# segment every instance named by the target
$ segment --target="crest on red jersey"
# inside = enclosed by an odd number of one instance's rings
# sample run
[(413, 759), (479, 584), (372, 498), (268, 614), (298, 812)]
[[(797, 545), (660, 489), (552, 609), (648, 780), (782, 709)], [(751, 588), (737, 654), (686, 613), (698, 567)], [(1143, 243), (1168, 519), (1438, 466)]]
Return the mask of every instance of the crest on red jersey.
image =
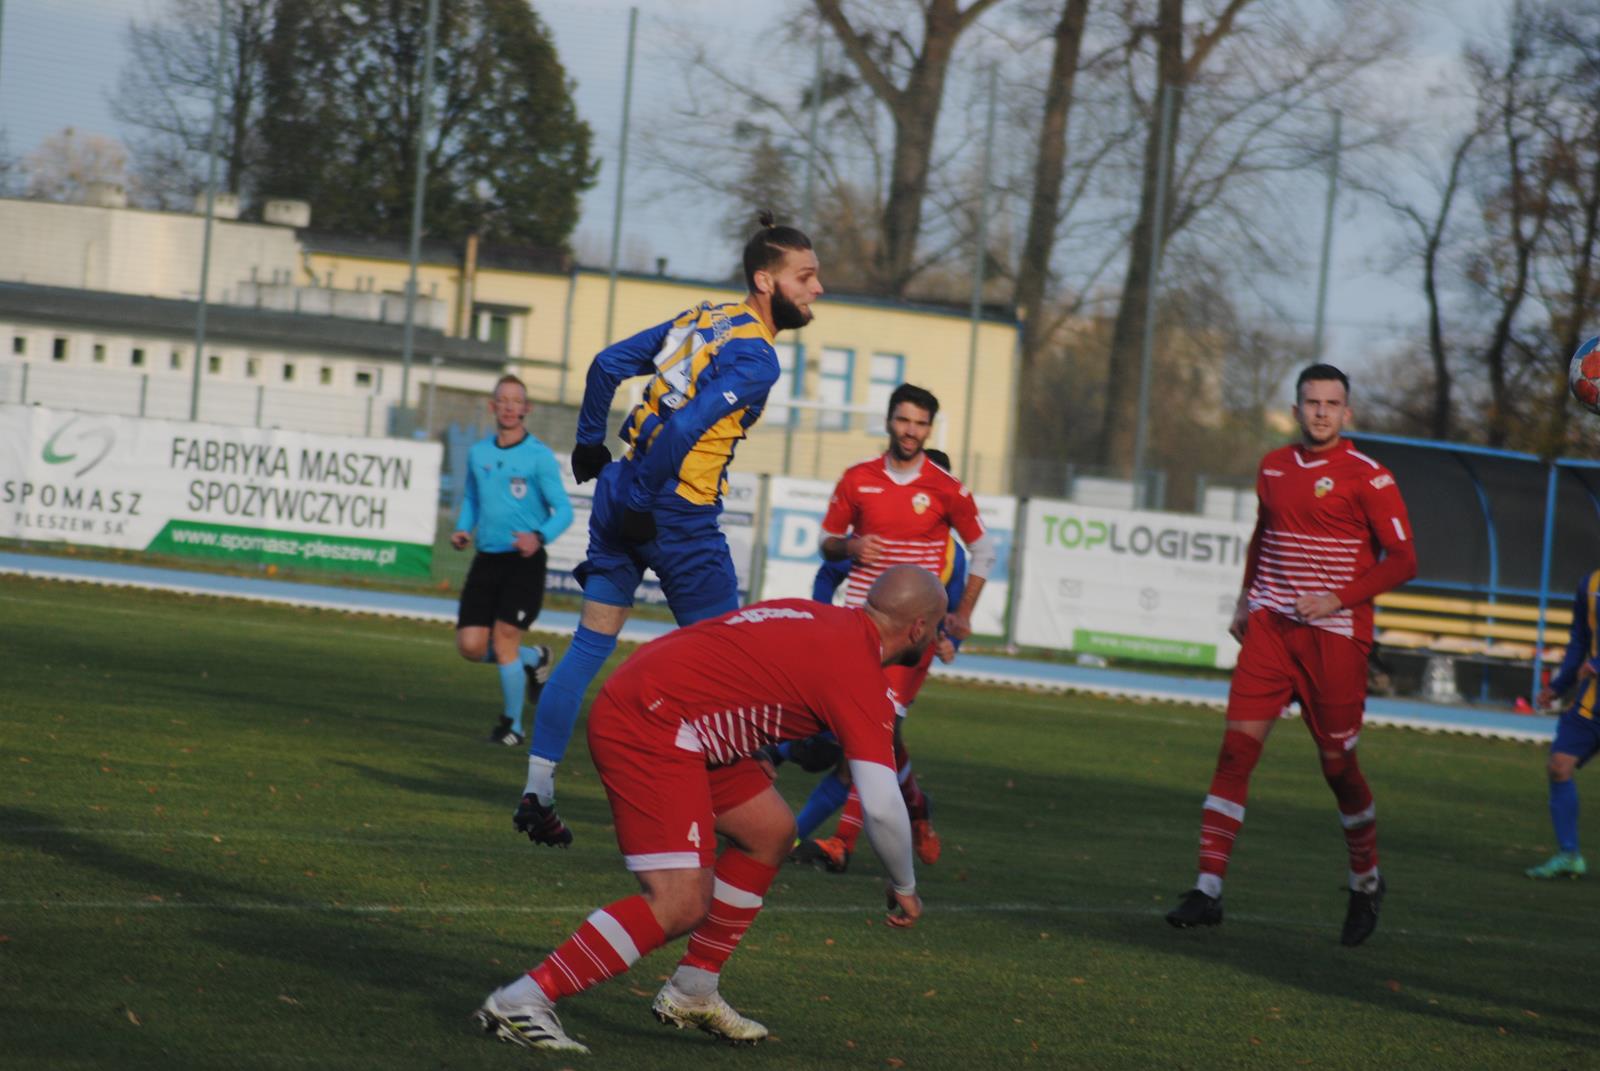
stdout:
[(927, 493), (918, 491), (913, 497), (911, 501), (912, 507), (916, 514), (920, 515), (928, 509), (932, 501)]
[(1314, 485), (1314, 493), (1317, 498), (1323, 497), (1333, 490), (1334, 482), (1331, 477), (1323, 476), (1316, 481)]

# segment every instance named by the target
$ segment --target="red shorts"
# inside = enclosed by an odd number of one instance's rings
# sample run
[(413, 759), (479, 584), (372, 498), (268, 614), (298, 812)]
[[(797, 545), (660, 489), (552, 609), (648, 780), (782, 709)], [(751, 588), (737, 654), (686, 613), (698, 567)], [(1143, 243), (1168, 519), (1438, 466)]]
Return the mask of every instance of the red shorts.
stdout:
[(935, 655), (935, 645), (930, 645), (917, 665), (913, 667), (897, 666), (885, 666), (884, 673), (893, 691), (895, 700), (904, 708), (909, 708), (915, 700), (930, 671), (931, 663)]
[(1277, 718), (1292, 699), (1299, 699), (1306, 723), (1318, 743), (1352, 749), (1362, 724), (1367, 681), (1367, 652), (1356, 641), (1261, 608), (1251, 614), (1231, 684), (1227, 710), (1229, 720), (1250, 721)]
[(708, 868), (714, 865), (716, 854), (715, 817), (771, 788), (772, 781), (757, 763), (747, 758), (728, 766), (707, 768), (704, 754), (677, 746), (678, 732), (647, 721), (639, 715), (644, 706), (603, 688), (588, 714), (587, 740), (611, 807), (618, 843), (629, 871)]

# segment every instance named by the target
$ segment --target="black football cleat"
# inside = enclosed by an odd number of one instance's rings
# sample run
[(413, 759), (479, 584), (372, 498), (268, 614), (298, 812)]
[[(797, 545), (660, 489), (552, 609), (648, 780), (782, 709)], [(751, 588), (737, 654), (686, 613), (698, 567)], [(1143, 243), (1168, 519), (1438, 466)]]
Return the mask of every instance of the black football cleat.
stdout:
[(1341, 935), (1341, 944), (1352, 947), (1362, 944), (1376, 929), (1382, 902), (1386, 894), (1386, 881), (1381, 874), (1375, 889), (1371, 892), (1364, 892), (1352, 889)]
[(573, 834), (556, 813), (553, 806), (544, 804), (533, 793), (527, 793), (522, 798), (514, 814), (514, 826), (518, 832), (525, 833), (533, 843), (563, 848), (569, 847), (573, 840)]
[(502, 716), (486, 738), (487, 742), (513, 748), (521, 746), (524, 741), (524, 737), (513, 729), (511, 719)]
[(1223, 921), (1222, 897), (1212, 897), (1195, 887), (1183, 894), (1178, 905), (1165, 916), (1167, 922), (1177, 928), (1190, 928), (1200, 926), (1217, 926)]

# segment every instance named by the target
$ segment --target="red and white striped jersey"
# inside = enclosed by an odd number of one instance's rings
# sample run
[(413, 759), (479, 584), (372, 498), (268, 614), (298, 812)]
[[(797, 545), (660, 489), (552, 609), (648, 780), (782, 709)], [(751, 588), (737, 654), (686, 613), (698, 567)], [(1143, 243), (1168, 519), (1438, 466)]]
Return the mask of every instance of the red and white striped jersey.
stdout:
[(847, 577), (844, 603), (848, 606), (863, 606), (870, 586), (890, 565), (911, 564), (923, 567), (947, 582), (954, 562), (949, 540), (952, 527), (968, 548), (986, 533), (974, 497), (957, 478), (924, 457), (920, 470), (908, 479), (889, 469), (886, 454), (851, 466), (837, 484), (821, 527), (825, 535), (877, 535), (884, 543), (884, 557), (873, 565), (855, 564)]
[(1263, 457), (1257, 477), (1258, 517), (1246, 570), (1249, 609), (1265, 608), (1297, 620), (1294, 604), (1298, 596), (1328, 593), (1339, 595), (1343, 609), (1310, 623), (1370, 647), (1373, 629), (1372, 596), (1409, 578), (1415, 564), (1389, 570), (1380, 565), (1380, 553), (1414, 564), (1412, 533), (1404, 502), (1390, 470), (1342, 439), (1329, 450), (1313, 453), (1298, 443), (1275, 450)]
[(824, 605), (808, 599), (783, 599), (759, 603), (673, 631), (643, 646), (607, 678), (604, 690), (625, 709), (636, 712), (640, 734), (656, 734), (664, 745), (704, 754), (708, 767), (729, 764), (771, 742), (801, 739), (828, 730), (836, 735), (846, 758), (875, 762), (894, 770), (893, 736), (896, 711), (882, 667), (880, 634), (864, 611)]

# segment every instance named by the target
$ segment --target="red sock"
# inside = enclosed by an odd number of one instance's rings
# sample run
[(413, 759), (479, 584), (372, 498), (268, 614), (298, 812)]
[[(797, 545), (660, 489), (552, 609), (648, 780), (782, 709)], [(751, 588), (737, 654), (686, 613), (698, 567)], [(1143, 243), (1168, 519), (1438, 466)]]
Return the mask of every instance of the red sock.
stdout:
[(911, 770), (907, 761), (901, 768), (900, 791), (910, 816), (914, 820), (927, 820), (930, 816), (930, 809), (928, 797), (920, 788), (915, 775)]
[(1377, 867), (1375, 805), (1371, 792), (1353, 752), (1343, 752), (1338, 759), (1321, 758), (1324, 776), (1336, 797), (1348, 850), (1351, 873), (1361, 876), (1370, 873)]
[(665, 943), (665, 935), (643, 896), (636, 895), (594, 911), (576, 932), (529, 973), (552, 1001), (575, 994), (625, 971), (637, 960)]
[(843, 842), (846, 850), (853, 853), (863, 827), (863, 814), (857, 789), (852, 785), (842, 810), (835, 834), (836, 838)]
[(718, 859), (714, 872), (713, 898), (709, 914), (691, 934), (680, 966), (691, 966), (718, 973), (762, 908), (764, 895), (778, 872), (778, 868), (764, 864), (733, 848), (727, 848)]
[(1244, 819), (1249, 777), (1262, 751), (1263, 742), (1245, 733), (1228, 729), (1224, 735), (1213, 780), (1203, 806), (1198, 866), (1200, 873), (1215, 875), (1219, 880), (1225, 875), (1236, 837)]

